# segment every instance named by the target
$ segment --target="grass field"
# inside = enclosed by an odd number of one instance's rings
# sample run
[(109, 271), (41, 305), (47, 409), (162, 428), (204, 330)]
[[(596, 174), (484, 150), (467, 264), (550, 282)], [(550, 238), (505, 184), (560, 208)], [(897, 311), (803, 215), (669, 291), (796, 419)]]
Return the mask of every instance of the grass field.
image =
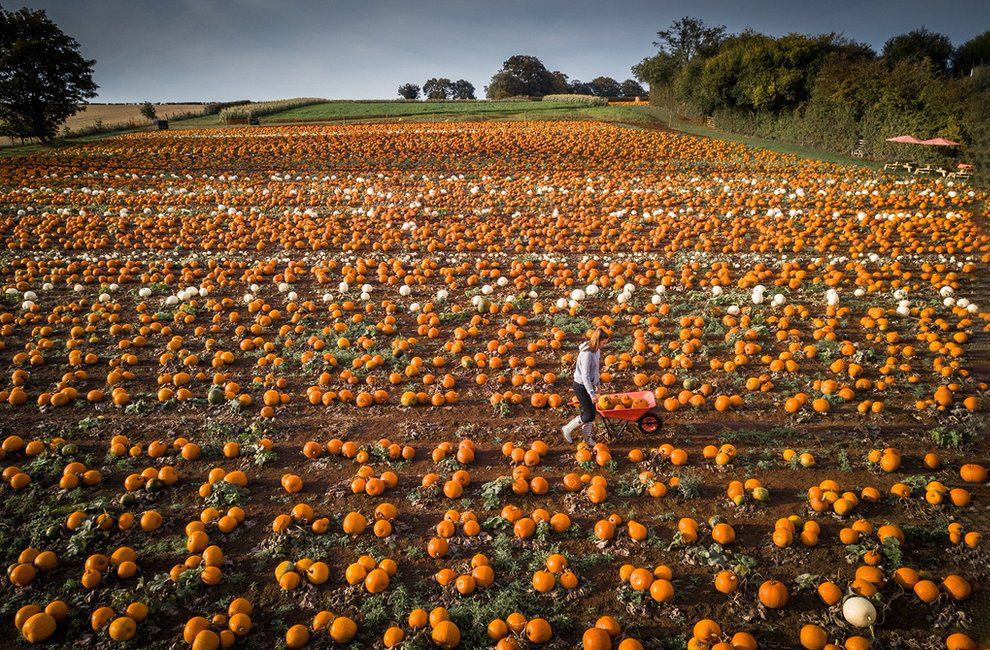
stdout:
[[(526, 120), (590, 120), (620, 123), (647, 128), (663, 127), (696, 135), (745, 144), (799, 157), (843, 164), (851, 164), (876, 167), (875, 163), (795, 144), (735, 134), (708, 128), (681, 118), (664, 109), (647, 105), (613, 105), (597, 107), (580, 104), (555, 103), (535, 101), (485, 102), (356, 102), (344, 101), (319, 104), (298, 108), (261, 118), (260, 122), (267, 125), (302, 122), (319, 122), (348, 120), (361, 121), (385, 121), (395, 119), (424, 122), (462, 120), (469, 121), (494, 120), (503, 121)], [(220, 124), (216, 116), (204, 116), (176, 122), (177, 128), (204, 128)]]
[(529, 119), (545, 114), (558, 114), (588, 107), (578, 104), (554, 103), (535, 101), (436, 102), (344, 102), (329, 102), (294, 109), (262, 118), (260, 122), (269, 124), (273, 123), (370, 119), (408, 117), (426, 119), (465, 118), (469, 119), (506, 117), (523, 114)]

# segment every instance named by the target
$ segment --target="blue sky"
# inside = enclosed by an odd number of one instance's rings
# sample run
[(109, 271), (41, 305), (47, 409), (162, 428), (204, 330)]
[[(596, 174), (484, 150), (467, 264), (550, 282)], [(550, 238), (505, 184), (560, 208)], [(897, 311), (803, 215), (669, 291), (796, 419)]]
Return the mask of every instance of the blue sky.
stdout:
[(775, 0), (564, 1), (552, 0), (361, 0), (6, 0), (4, 8), (44, 8), (61, 27), (80, 42), (85, 56), (97, 59), (95, 78), (101, 87), (98, 102), (156, 101), (261, 100), (300, 96), (336, 98), (394, 98), (399, 84), (440, 76), (471, 81), (479, 93), (502, 61), (514, 54), (532, 54), (575, 79), (588, 80), (603, 74), (621, 80), (631, 76), (629, 67), (651, 53), (655, 32), (687, 14), (738, 31), (748, 27), (770, 34), (837, 32), (879, 48), (888, 37), (922, 26), (945, 33), (958, 44), (990, 28), (990, 0), (821, 0), (814, 2)]

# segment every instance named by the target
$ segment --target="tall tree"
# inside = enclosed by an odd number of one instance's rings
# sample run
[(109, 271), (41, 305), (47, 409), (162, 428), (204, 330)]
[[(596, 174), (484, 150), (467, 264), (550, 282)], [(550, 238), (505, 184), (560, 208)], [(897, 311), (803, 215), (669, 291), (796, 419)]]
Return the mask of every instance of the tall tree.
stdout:
[(467, 100), (471, 100), (475, 99), (475, 88), (471, 83), (463, 79), (460, 79), (452, 84), (451, 97), (454, 99)]
[(964, 43), (957, 48), (953, 61), (953, 69), (956, 75), (962, 76), (971, 74), (976, 67), (990, 65), (990, 29)]
[(155, 106), (150, 101), (145, 101), (141, 106), (140, 111), (142, 116), (150, 122), (154, 122), (157, 118), (157, 112)]
[(415, 100), (419, 98), (420, 92), (420, 86), (411, 83), (407, 83), (399, 86), (397, 93), (406, 100)]
[(560, 71), (551, 71), (552, 83), (551, 94), (567, 94), (571, 93), (568, 75)]
[(486, 89), (487, 97), (495, 99), (518, 95), (540, 96), (553, 93), (556, 86), (556, 81), (553, 75), (538, 58), (528, 55), (514, 55), (505, 61), (501, 70), (495, 73)]
[(632, 79), (628, 79), (621, 83), (621, 95), (625, 97), (636, 97), (645, 96), (647, 93), (640, 83)]
[(451, 98), (453, 90), (453, 84), (448, 78), (432, 78), (423, 83), (423, 92), (427, 99), (432, 100), (443, 100)]
[(591, 95), (595, 93), (590, 83), (583, 82), (577, 79), (571, 79), (568, 85), (568, 93), (570, 94)]
[(696, 18), (685, 17), (672, 23), (669, 29), (657, 31), (657, 40), (652, 44), (660, 50), (655, 55), (645, 58), (637, 64), (631, 70), (635, 78), (650, 85), (651, 91), (665, 88), (669, 95), (676, 77), (689, 63), (700, 57), (710, 57), (715, 55), (727, 38), (725, 26), (711, 26)]
[(935, 71), (940, 74), (945, 74), (949, 69), (949, 65), (954, 53), (954, 49), (948, 37), (942, 34), (930, 31), (925, 28), (920, 28), (907, 33), (892, 37), (883, 46), (882, 55), (891, 67), (902, 61), (926, 58), (930, 61)]
[(726, 36), (726, 28), (720, 25), (716, 26), (707, 25), (702, 20), (691, 17), (685, 17), (679, 20), (674, 21), (669, 29), (658, 31), (657, 36), (658, 40), (653, 43), (663, 53), (671, 55), (682, 65), (687, 63), (696, 56), (709, 56), (718, 50), (720, 45)]
[(592, 94), (602, 97), (618, 97), (622, 92), (621, 86), (614, 78), (603, 76), (598, 76), (589, 83), (592, 89)]
[(95, 61), (84, 59), (79, 52), (79, 42), (64, 33), (47, 16), (45, 11), (24, 8), (14, 13), (0, 9), (0, 122), (5, 134), (20, 138), (35, 137), (44, 142), (50, 142), (55, 136), (60, 125), (70, 116), (78, 112), (85, 101), (96, 96), (97, 85), (92, 81), (92, 71)]
[(664, 52), (660, 52), (653, 56), (645, 58), (632, 67), (631, 71), (636, 79), (649, 84), (653, 88), (670, 85), (681, 68), (677, 59), (672, 55)]

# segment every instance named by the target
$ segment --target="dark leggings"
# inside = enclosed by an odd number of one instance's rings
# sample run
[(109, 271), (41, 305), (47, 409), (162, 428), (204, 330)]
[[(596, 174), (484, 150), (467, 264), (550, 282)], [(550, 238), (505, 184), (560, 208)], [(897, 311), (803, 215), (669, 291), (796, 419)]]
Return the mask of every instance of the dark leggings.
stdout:
[(581, 419), (582, 423), (588, 423), (594, 421), (596, 412), (593, 401), (591, 397), (583, 385), (578, 383), (574, 382), (573, 387), (574, 392), (579, 402), (581, 413)]

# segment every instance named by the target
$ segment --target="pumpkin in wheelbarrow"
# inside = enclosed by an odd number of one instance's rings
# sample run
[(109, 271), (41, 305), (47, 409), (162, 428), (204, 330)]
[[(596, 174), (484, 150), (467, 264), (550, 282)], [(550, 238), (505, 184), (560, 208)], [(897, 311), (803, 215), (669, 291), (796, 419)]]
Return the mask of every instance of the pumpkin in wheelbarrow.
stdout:
[(621, 395), (619, 398), (619, 403), (618, 408), (625, 409), (629, 409), (634, 408), (634, 400), (631, 396), (627, 395)]
[(609, 396), (602, 395), (598, 398), (597, 403), (598, 408), (603, 411), (607, 410), (611, 410), (616, 407), (613, 402)]
[(645, 399), (639, 398), (633, 398), (631, 408), (637, 409), (638, 408), (649, 408), (649, 403)]

